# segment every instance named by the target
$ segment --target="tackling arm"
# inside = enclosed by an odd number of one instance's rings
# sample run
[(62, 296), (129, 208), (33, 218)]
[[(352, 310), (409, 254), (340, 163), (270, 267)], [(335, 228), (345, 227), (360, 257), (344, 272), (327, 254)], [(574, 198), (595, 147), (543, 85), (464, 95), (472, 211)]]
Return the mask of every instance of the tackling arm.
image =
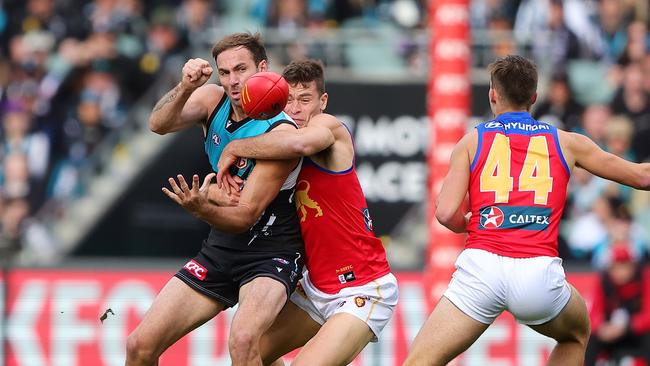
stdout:
[(328, 115), (319, 115), (312, 118), (308, 126), (301, 129), (295, 129), (281, 125), (269, 133), (254, 137), (232, 141), (227, 146), (224, 153), (240, 157), (259, 159), (289, 159), (312, 155), (325, 149), (332, 145), (335, 140), (332, 130), (331, 121), (327, 120), (334, 117)]
[(567, 133), (570, 148), (575, 159), (576, 165), (585, 169), (595, 175), (610, 180), (638, 189), (645, 190), (650, 190), (650, 163), (645, 163), (639, 164), (627, 161), (615, 155), (602, 150), (599, 146), (586, 136), (575, 133)]
[(464, 136), (454, 149), (451, 156), (449, 170), (436, 201), (436, 217), (440, 223), (455, 233), (462, 233), (467, 231), (467, 226), (468, 218), (462, 210), (462, 204), (466, 196), (468, 189), (470, 173), (470, 168), (469, 155), (467, 146), (476, 133), (475, 131)]
[(259, 159), (294, 159), (315, 154), (332, 146), (336, 140), (333, 131), (341, 125), (336, 118), (327, 114), (321, 114), (313, 117), (308, 126), (301, 129), (296, 129), (290, 125), (284, 124), (279, 125), (271, 132), (254, 137), (235, 140), (229, 143), (221, 154), (217, 167), (217, 182), (221, 185), (227, 182), (227, 173), (230, 166), (240, 157)]

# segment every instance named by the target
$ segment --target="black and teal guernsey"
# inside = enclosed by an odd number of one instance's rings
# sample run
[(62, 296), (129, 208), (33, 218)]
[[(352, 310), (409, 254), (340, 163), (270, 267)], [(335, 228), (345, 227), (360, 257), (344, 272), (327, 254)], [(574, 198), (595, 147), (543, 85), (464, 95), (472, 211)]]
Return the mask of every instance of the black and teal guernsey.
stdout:
[[(249, 231), (239, 234), (226, 233), (212, 228), (207, 241), (206, 246), (216, 246), (245, 251), (260, 251), (295, 250), (301, 252), (303, 246), (294, 198), (294, 192), (297, 178), (301, 164), (298, 164), (286, 180), (276, 198), (272, 201)], [(209, 118), (205, 140), (205, 150), (213, 170), (217, 172), (217, 164), (224, 148), (232, 140), (256, 136), (269, 131), (281, 124), (286, 123), (298, 128), (291, 118), (283, 112), (268, 120), (258, 120), (248, 117), (241, 121), (232, 121), (232, 107), (230, 99), (225, 94)], [(240, 159), (230, 171), (246, 180), (255, 165), (254, 159)]]

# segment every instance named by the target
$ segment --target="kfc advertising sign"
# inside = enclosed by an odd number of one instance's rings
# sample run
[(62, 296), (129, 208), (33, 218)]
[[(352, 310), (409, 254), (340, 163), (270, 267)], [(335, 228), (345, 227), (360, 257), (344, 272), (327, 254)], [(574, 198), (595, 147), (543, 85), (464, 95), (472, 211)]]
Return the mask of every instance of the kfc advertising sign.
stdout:
[[(126, 337), (138, 324), (158, 292), (171, 276), (171, 272), (145, 271), (15, 270), (2, 285), (8, 285), (6, 304), (0, 300), (0, 308), (5, 311), (1, 326), (5, 327), (2, 354), (5, 366), (124, 366)], [(352, 364), (359, 366), (392, 366), (401, 365), (408, 351), (410, 343), (428, 316), (422, 275), (418, 273), (397, 273), (400, 287), (400, 300), (392, 320), (386, 327), (378, 343), (370, 344)], [(503, 315), (454, 365), (469, 366), (473, 365), (534, 366), (542, 365), (555, 342), (534, 332), (528, 328), (517, 324), (509, 315)], [(230, 365), (227, 344), (233, 310), (228, 310), (182, 339), (162, 356), (160, 366), (210, 366)], [(589, 300), (592, 288), (596, 283), (596, 276), (592, 274), (570, 276), (571, 281)]]

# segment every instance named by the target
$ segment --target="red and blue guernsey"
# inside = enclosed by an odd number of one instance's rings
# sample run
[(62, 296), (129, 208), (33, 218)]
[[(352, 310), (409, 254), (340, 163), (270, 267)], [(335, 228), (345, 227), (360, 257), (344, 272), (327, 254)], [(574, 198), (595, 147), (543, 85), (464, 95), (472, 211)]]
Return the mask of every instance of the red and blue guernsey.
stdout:
[(570, 172), (562, 153), (556, 127), (535, 120), (527, 112), (509, 112), (499, 116), (494, 120), (477, 125), (478, 141), (476, 154), (470, 167), (469, 198), (472, 215), (467, 227), (468, 233), (466, 248), (482, 249), (502, 256), (520, 258), (543, 256), (558, 256), (557, 241), (560, 220), (564, 208)]
[(295, 196), (302, 234), (305, 245), (306, 264), (311, 282), (322, 292), (334, 294), (344, 288), (364, 285), (389, 273), (390, 269), (383, 246), (380, 240), (374, 236), (371, 217), (354, 166), (343, 172), (332, 172), (321, 167), (309, 159), (305, 157), (296, 188)]

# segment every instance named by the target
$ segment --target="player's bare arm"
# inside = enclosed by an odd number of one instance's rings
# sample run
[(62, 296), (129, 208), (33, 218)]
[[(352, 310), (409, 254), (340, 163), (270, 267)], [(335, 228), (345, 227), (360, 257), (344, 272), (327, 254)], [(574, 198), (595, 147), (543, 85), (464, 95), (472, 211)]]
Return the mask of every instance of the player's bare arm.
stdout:
[(336, 140), (334, 134), (336, 129), (342, 126), (335, 117), (327, 114), (321, 114), (313, 117), (308, 126), (300, 129), (296, 129), (287, 125), (280, 125), (270, 132), (259, 136), (233, 141), (227, 145), (222, 153), (218, 164), (219, 174), (216, 180), (220, 180), (222, 174), (227, 171), (228, 167), (234, 163), (238, 157), (242, 157), (258, 159), (291, 159), (315, 154), (328, 148), (334, 144)]
[(645, 163), (639, 164), (628, 161), (603, 150), (594, 142), (586, 136), (580, 134), (558, 131), (563, 146), (565, 151), (569, 153), (564, 155), (570, 162), (600, 177), (620, 183), (637, 189), (646, 190), (650, 190), (650, 163)]
[(210, 203), (208, 197), (208, 189), (210, 181), (214, 177), (214, 173), (208, 174), (199, 188), (199, 178), (195, 175), (192, 182), (192, 188), (188, 186), (182, 175), (178, 175), (178, 185), (172, 177), (169, 181), (172, 191), (163, 187), (163, 192), (193, 215), (217, 229), (225, 232), (240, 233), (250, 229), (277, 195), (285, 181), (298, 162), (297, 160), (263, 160), (257, 162), (241, 193), (238, 206), (221, 207)]
[(466, 213), (462, 211), (462, 205), (467, 193), (469, 184), (471, 155), (470, 154), (472, 142), (476, 146), (477, 132), (474, 130), (461, 139), (454, 149), (451, 156), (449, 170), (436, 201), (436, 217), (440, 223), (455, 233), (459, 233), (466, 232), (467, 222), (467, 218)]
[(154, 107), (149, 120), (150, 129), (154, 132), (161, 134), (178, 131), (198, 123), (205, 123), (211, 111), (223, 94), (223, 90), (219, 86), (212, 84), (204, 85), (210, 77), (213, 71), (209, 63), (205, 60), (199, 58), (188, 60), (183, 67), (181, 81), (158, 101)]

